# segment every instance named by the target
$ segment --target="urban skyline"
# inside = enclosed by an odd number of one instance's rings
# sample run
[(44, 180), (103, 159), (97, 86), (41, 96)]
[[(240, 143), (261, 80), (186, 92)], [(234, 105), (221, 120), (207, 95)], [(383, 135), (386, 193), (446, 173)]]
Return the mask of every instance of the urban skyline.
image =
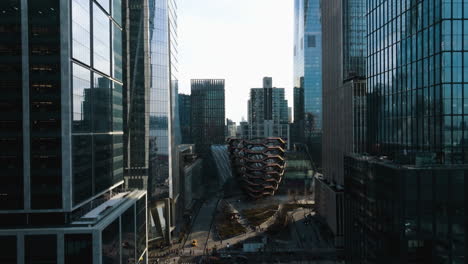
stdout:
[(244, 0), (102, 0), (0, 0), (0, 171), (0, 264), (26, 264), (281, 263), (360, 264), (467, 264), (468, 246), (467, 227), (468, 123), (468, 0), (442, 0)]

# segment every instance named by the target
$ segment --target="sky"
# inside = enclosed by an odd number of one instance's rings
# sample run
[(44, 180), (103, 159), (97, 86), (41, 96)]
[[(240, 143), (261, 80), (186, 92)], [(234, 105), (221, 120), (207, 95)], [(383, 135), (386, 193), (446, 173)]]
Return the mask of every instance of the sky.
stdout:
[(247, 119), (247, 104), (250, 88), (261, 88), (263, 76), (273, 77), (273, 87), (285, 88), (289, 106), (292, 107), (293, 83), (293, 22), (294, 14), (293, 9), (294, 1), (288, 0), (178, 0), (178, 29), (179, 93), (190, 94), (190, 79), (225, 79), (226, 117), (238, 122), (243, 118)]

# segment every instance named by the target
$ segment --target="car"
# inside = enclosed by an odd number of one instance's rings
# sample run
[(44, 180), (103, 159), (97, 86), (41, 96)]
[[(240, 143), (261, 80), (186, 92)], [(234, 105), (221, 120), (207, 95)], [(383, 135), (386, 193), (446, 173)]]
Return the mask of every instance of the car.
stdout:
[(197, 247), (198, 245), (198, 241), (194, 239), (193, 241), (192, 239), (192, 244), (191, 242), (192, 247)]

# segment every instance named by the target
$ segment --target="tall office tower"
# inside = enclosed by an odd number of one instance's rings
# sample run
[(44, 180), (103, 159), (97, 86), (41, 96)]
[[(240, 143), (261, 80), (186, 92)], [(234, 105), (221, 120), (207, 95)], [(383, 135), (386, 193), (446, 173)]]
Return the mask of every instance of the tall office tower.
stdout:
[(315, 186), (315, 196), (318, 215), (323, 218), (334, 235), (336, 247), (343, 247), (344, 225), (344, 200), (344, 153), (360, 152), (365, 130), (363, 125), (365, 120), (365, 87), (365, 57), (366, 49), (365, 34), (366, 30), (365, 15), (365, 0), (331, 0), (322, 2), (323, 58), (323, 138), (322, 152), (323, 176), (318, 177)]
[(191, 132), (191, 99), (190, 95), (183, 94), (179, 94), (179, 109), (180, 125), (182, 140), (181, 139), (181, 144), (190, 144), (192, 143)]
[(466, 263), (467, 241), (466, 201), (467, 179), (467, 136), (465, 123), (468, 118), (466, 110), (467, 101), (466, 96), (468, 66), (467, 62), (468, 54), (462, 51), (468, 49), (467, 32), (468, 2), (460, 1), (425, 0), (421, 1), (388, 1), (367, 1), (367, 66), (368, 150), (374, 156), (350, 155), (345, 158), (345, 246), (348, 263)]
[(177, 106), (178, 83), (177, 46), (177, 5), (175, 0), (148, 0), (149, 14), (149, 56), (151, 60), (149, 71), (150, 88), (148, 100), (149, 100), (149, 181), (152, 195), (150, 199), (152, 208), (158, 208), (151, 211), (156, 227), (154, 238), (163, 237), (166, 242), (171, 242), (171, 234), (175, 227), (175, 202), (179, 194), (178, 180), (179, 169), (177, 164), (175, 164), (177, 152), (177, 136), (180, 132), (178, 123)]
[(191, 92), (192, 138), (196, 146), (195, 150), (204, 157), (210, 152), (210, 145), (217, 144), (225, 144), (225, 80), (221, 79), (193, 79), (191, 82)]
[(320, 11), (320, 0), (295, 0), (294, 57), (294, 87), (303, 89), (304, 97), (304, 119), (296, 121), (303, 124), (299, 126), (304, 131), (299, 135), (303, 137), (299, 140), (308, 145), (312, 157), (317, 165), (321, 165), (321, 145), (322, 123), (322, 35)]
[(250, 94), (250, 98), (248, 102), (248, 114), (249, 132), (248, 139), (272, 137), (282, 137), (285, 141), (289, 139), (288, 105), (286, 98), (285, 97), (285, 92), (284, 88), (277, 88), (272, 86), (272, 77), (264, 77), (263, 82), (263, 88), (252, 88)]
[(122, 45), (125, 22), (126, 3), (119, 1), (46, 0), (40, 1), (0, 0), (0, 37), (4, 56), (0, 62), (0, 83), (3, 93), (0, 99), (0, 162), (2, 166), (0, 192), (0, 263), (113, 263), (133, 261), (147, 264), (146, 191), (124, 191), (123, 186), (123, 81)]

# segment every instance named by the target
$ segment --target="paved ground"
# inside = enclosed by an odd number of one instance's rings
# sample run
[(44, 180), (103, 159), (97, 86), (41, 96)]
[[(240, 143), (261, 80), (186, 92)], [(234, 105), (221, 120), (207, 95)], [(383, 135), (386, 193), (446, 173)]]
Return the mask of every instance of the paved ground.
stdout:
[(294, 223), (294, 228), (297, 235), (297, 239), (299, 239), (299, 243), (302, 248), (310, 249), (311, 248), (321, 249), (332, 248), (332, 245), (330, 245), (323, 239), (317, 226), (313, 221), (306, 224), (305, 217), (306, 215), (311, 213), (311, 209), (298, 209), (291, 213)]
[[(262, 255), (257, 253), (249, 256), (249, 262), (256, 263), (283, 263), (316, 263), (325, 264), (338, 263), (340, 262), (329, 261), (325, 259), (332, 259), (335, 253), (334, 249), (324, 241), (321, 237), (317, 227), (312, 223), (305, 225), (305, 215), (309, 214), (311, 209), (300, 208), (290, 212), (290, 216), (291, 224), (286, 236), (284, 242), (279, 241), (284, 238), (277, 238), (273, 239), (275, 241), (274, 251), (270, 252), (270, 245), (265, 253), (268, 259), (263, 258)], [(263, 236), (264, 232), (259, 230), (255, 230), (248, 228), (246, 233), (223, 241), (219, 240), (216, 235), (213, 221), (220, 201), (220, 196), (208, 200), (202, 206), (194, 221), (192, 229), (184, 245), (173, 245), (169, 254), (157, 263), (197, 263), (201, 256), (211, 252), (214, 247), (219, 251), (226, 252), (230, 244), (229, 254), (239, 254), (244, 255), (241, 251), (232, 249), (232, 245), (240, 243), (249, 238)], [(234, 198), (229, 201), (239, 210), (252, 206), (248, 201), (244, 201), (238, 202), (239, 199)], [(280, 196), (270, 201), (263, 201), (253, 206), (264, 206), (275, 203), (286, 201), (288, 198)], [(193, 248), (192, 244), (192, 240), (197, 240), (198, 246)], [(322, 260), (313, 260), (314, 258), (322, 255)], [(156, 263), (154, 258), (151, 263)], [(297, 261), (289, 261), (294, 258)], [(281, 255), (273, 255), (278, 253)]]
[[(213, 222), (213, 218), (215, 214), (219, 199), (215, 198), (208, 201), (203, 204), (193, 225), (191, 232), (188, 237), (185, 244), (182, 248), (183, 248), (182, 255), (202, 255), (206, 248), (207, 241), (210, 235)], [(193, 240), (197, 240), (198, 246), (194, 248), (191, 244)]]

